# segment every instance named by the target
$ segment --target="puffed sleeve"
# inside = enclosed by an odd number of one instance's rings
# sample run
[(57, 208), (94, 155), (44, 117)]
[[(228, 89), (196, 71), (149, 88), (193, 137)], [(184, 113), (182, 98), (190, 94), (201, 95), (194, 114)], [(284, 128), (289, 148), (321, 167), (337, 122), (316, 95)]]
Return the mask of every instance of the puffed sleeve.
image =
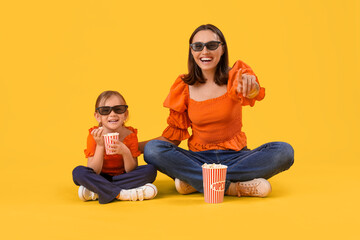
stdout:
[[(248, 65), (243, 62), (239, 60), (238, 60), (229, 72), (228, 88), (228, 92), (232, 99), (239, 100), (241, 101), (243, 106), (247, 105), (254, 106), (255, 102), (255, 101), (259, 101), (263, 99), (265, 96), (265, 88), (261, 87), (257, 77), (253, 71)], [(242, 94), (237, 92), (238, 81), (236, 79), (237, 74), (240, 69), (242, 73), (243, 74), (247, 74), (256, 76), (256, 80), (260, 87), (260, 88), (259, 92), (257, 96), (251, 99), (242, 96)]]
[(186, 139), (190, 137), (187, 129), (190, 127), (190, 122), (187, 111), (189, 95), (187, 83), (186, 85), (181, 78), (183, 76), (179, 76), (174, 83), (171, 88), (169, 94), (164, 102), (163, 106), (170, 109), (170, 113), (167, 120), (168, 126), (163, 132), (162, 136), (170, 140), (177, 140), (181, 141)]
[(126, 127), (129, 129), (134, 133), (129, 134), (123, 141), (123, 142), (129, 149), (131, 153), (134, 158), (142, 154), (141, 153), (138, 149), (138, 142), (137, 133), (137, 129), (130, 127)]
[(89, 129), (89, 133), (87, 139), (87, 147), (84, 151), (84, 152), (86, 158), (94, 156), (95, 151), (96, 147), (96, 142), (92, 135), (91, 134), (92, 130), (97, 128), (98, 127), (94, 127)]

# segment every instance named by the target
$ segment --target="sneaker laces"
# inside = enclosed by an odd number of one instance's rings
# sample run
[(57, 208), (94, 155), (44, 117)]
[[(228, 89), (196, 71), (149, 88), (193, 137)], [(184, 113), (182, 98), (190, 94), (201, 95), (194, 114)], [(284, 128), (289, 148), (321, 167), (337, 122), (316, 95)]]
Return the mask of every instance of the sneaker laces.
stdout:
[(238, 184), (236, 186), (238, 196), (239, 198), (242, 194), (244, 196), (257, 194), (259, 193), (257, 188), (260, 183), (256, 182), (250, 183), (246, 183), (238, 182)]

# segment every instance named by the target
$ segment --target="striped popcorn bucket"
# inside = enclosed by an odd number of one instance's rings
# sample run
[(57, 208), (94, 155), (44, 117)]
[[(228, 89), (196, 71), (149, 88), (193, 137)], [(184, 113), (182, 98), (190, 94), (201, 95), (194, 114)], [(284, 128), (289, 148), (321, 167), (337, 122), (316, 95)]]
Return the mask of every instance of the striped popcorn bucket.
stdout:
[(109, 144), (111, 144), (114, 142), (111, 140), (115, 139), (118, 140), (119, 138), (119, 133), (109, 133), (104, 135), (105, 146), (106, 154), (109, 155), (113, 155), (113, 153), (109, 151)]
[(216, 165), (216, 167), (211, 167), (215, 165), (210, 165), (202, 166), (203, 182), (204, 194), (205, 202), (210, 203), (219, 203), (223, 202), (225, 186), (226, 174), (227, 170), (227, 166), (218, 164), (220, 165)]

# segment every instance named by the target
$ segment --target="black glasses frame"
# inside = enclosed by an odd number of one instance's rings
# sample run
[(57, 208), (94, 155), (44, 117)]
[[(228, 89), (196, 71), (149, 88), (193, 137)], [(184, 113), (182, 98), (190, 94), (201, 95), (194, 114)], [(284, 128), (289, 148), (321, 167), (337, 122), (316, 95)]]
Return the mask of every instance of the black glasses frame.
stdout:
[[(217, 49), (222, 43), (223, 42), (217, 41), (210, 41), (206, 43), (201, 42), (197, 42), (190, 44), (190, 46), (194, 51), (199, 52), (197, 51), (202, 51), (204, 49), (205, 45), (207, 49), (211, 51), (213, 51)], [(214, 44), (212, 43), (216, 43), (216, 47), (215, 48), (213, 47), (208, 48), (210, 44)], [(200, 43), (201, 45), (201, 49), (199, 49), (195, 48), (197, 44), (197, 47)]]
[(109, 115), (113, 110), (116, 114), (120, 114), (125, 113), (128, 108), (128, 105), (117, 105), (113, 106), (106, 106), (98, 107), (97, 106), (96, 111), (98, 111), (100, 115)]

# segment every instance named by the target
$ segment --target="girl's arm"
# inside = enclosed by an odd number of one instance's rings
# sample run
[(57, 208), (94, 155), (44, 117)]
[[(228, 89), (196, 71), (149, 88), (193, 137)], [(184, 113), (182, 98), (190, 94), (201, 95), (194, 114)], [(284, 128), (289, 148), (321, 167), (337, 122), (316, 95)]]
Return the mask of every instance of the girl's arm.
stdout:
[(91, 168), (97, 173), (95, 174), (100, 174), (103, 165), (103, 161), (104, 151), (105, 148), (106, 147), (97, 145), (96, 148), (94, 156), (88, 158), (87, 167)]
[(178, 140), (170, 140), (162, 136), (159, 137), (155, 138), (150, 140), (144, 141), (138, 143), (138, 148), (141, 153), (145, 152), (144, 151), (145, 146), (149, 141), (154, 140), (159, 140), (166, 141), (172, 143), (177, 146), (182, 142)]
[(87, 167), (91, 168), (98, 174), (100, 174), (103, 164), (105, 147), (104, 144), (103, 135), (102, 137), (103, 129), (101, 128), (97, 128), (99, 129), (94, 129), (91, 133), (91, 134), (96, 142), (96, 147), (95, 151), (94, 156), (88, 158), (88, 160)]
[(122, 142), (118, 140), (113, 140), (113, 144), (109, 144), (109, 149), (107, 149), (113, 153), (113, 154), (117, 154), (122, 155), (124, 163), (124, 166), (125, 172), (129, 172), (135, 169), (138, 165), (137, 157), (133, 157), (131, 152), (129, 148)]
[(128, 153), (126, 153), (122, 154), (124, 163), (124, 166), (125, 172), (129, 172), (133, 170), (138, 167), (138, 162), (137, 157), (133, 157), (130, 150), (128, 148)]

